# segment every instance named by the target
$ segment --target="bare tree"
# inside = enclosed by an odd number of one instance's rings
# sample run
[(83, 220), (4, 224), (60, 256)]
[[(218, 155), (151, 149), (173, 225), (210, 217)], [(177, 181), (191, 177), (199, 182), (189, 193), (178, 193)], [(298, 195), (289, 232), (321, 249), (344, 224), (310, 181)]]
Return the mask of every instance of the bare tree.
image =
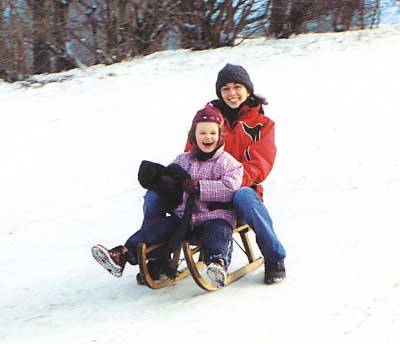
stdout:
[(60, 71), (70, 69), (76, 67), (77, 65), (75, 60), (68, 48), (69, 40), (67, 28), (68, 14), (69, 7), (71, 3), (71, 0), (65, 0), (63, 1), (53, 1), (52, 16), (52, 35), (50, 43), (49, 41), (49, 46), (55, 58), (55, 71)]
[(129, 38), (130, 24), (129, 9), (128, 5), (130, 0), (120, 0), (118, 4), (118, 11), (119, 15), (118, 18), (119, 22), (117, 26), (118, 33), (119, 39), (119, 46), (122, 53), (126, 57), (129, 53), (129, 44), (128, 46)]
[(147, 54), (161, 49), (164, 36), (168, 31), (170, 24), (170, 7), (174, 4), (173, 0), (158, 1), (154, 0), (96, 0), (79, 0), (73, 5), (74, 12), (81, 13), (80, 17), (74, 18), (71, 22), (69, 34), (80, 51), (84, 46), (84, 51), (92, 56), (93, 63), (103, 63), (110, 64), (134, 56)]
[(293, 0), (291, 4), (290, 10), (288, 18), (288, 28), (289, 34), (299, 34), (302, 30), (303, 25), (312, 18), (315, 13), (314, 8), (315, 4), (315, 0)]
[(175, 1), (166, 0), (162, 1), (149, 0), (145, 1), (133, 1), (133, 9), (132, 24), (129, 28), (128, 32), (129, 32), (128, 38), (129, 42), (127, 45), (134, 55), (148, 54), (161, 49), (163, 40), (171, 25), (171, 12), (175, 5)]
[(117, 6), (116, 1), (110, 0), (105, 0), (103, 7), (103, 22), (106, 35), (106, 51), (107, 55), (111, 57), (113, 61), (118, 61), (118, 30), (117, 24), (118, 20)]
[(44, 73), (49, 71), (50, 61), (50, 56), (49, 51), (47, 46), (49, 29), (48, 20), (48, 1), (44, 0), (31, 0), (27, 2), (31, 9), (32, 15), (32, 39), (33, 69), (33, 73), (36, 74)]
[(380, 0), (375, 0), (375, 3), (372, 9), (371, 10), (371, 18), (370, 27), (374, 27), (376, 25), (374, 24), (379, 24), (380, 20)]
[(287, 38), (288, 30), (287, 24), (288, 22), (288, 16), (289, 0), (271, 0), (271, 11), (269, 21), (269, 27), (268, 34), (276, 38), (283, 38), (281, 37)]
[(372, 1), (362, 0), (271, 0), (271, 8), (268, 34), (274, 37), (281, 38), (287, 38), (292, 34), (297, 34), (310, 31), (310, 30), (319, 32), (348, 30), (352, 28), (363, 29), (368, 25), (372, 26), (379, 22), (379, 0)]
[(177, 38), (175, 46), (193, 49), (206, 49), (235, 45), (259, 32), (279, 38), (310, 31), (337, 31), (375, 26), (379, 21), (380, 0), (180, 0), (0, 0), (0, 77), (10, 81), (25, 79), (31, 74), (65, 70), (84, 64), (90, 65), (100, 63), (110, 64), (130, 57), (147, 54), (163, 49), (167, 37)]
[(335, 31), (342, 31), (349, 30), (353, 20), (356, 9), (360, 6), (361, 0), (341, 0), (343, 1), (338, 1), (334, 9), (333, 14), (333, 26)]
[(1, 17), (0, 48), (0, 69), (2, 69), (1, 73), (5, 80), (12, 82), (13, 81), (21, 80), (29, 74), (30, 64), (30, 37), (31, 29), (27, 21), (23, 19), (27, 14), (23, 4), (10, 0), (3, 0), (1, 3), (1, 9), (2, 13)]
[(265, 24), (266, 12), (265, 1), (260, 1), (254, 0), (250, 1), (240, 0), (232, 1), (208, 0), (197, 0), (195, 1), (178, 1), (174, 18), (174, 22), (180, 35), (181, 44), (183, 48), (200, 49), (206, 49), (224, 46), (231, 46), (235, 45), (235, 40), (242, 34), (249, 36), (263, 28)]
[(4, 10), (3, 3), (4, 2), (0, 1), (0, 79), (6, 79), (7, 73), (6, 74), (7, 69), (5, 64), (6, 58), (5, 56), (6, 54), (7, 47), (5, 43), (4, 31), (4, 27), (3, 23), (4, 19)]

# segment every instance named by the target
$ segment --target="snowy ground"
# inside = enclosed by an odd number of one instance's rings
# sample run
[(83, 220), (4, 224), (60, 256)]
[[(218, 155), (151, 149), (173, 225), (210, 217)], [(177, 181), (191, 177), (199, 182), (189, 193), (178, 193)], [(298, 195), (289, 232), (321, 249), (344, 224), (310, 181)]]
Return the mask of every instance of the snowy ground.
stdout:
[[(388, 26), (374, 31), (304, 35), (288, 40), (252, 40), (238, 47), (199, 52), (180, 51), (160, 53), (107, 67), (101, 66), (35, 78), (49, 83), (0, 84), (0, 201), (1, 205), (0, 240), (3, 249), (0, 266), (0, 343), (113, 343), (163, 340), (168, 343), (187, 341), (269, 343), (397, 343), (400, 324), (400, 224), (398, 209), (400, 203), (399, 96), (400, 26)], [(267, 205), (274, 219), (276, 230), (287, 250), (288, 279), (278, 286), (262, 285), (263, 269), (259, 269), (220, 291), (208, 293), (198, 288), (190, 278), (161, 290), (152, 290), (135, 284), (136, 267), (127, 269), (123, 278), (116, 279), (104, 272), (90, 256), (90, 247), (98, 242), (111, 246), (122, 243), (140, 224), (143, 191), (136, 180), (139, 163), (144, 159), (167, 163), (182, 151), (188, 126), (196, 110), (213, 98), (216, 73), (228, 62), (243, 64), (250, 72), (257, 91), (269, 98), (268, 115), (276, 121), (278, 153), (275, 168), (265, 184)]]

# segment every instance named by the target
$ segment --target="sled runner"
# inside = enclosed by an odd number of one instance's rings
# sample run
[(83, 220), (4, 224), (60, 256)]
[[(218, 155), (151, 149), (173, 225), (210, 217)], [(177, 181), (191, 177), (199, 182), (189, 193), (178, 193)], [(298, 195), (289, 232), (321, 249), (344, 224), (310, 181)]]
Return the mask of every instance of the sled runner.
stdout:
[[(144, 279), (146, 285), (151, 288), (156, 289), (164, 287), (173, 283), (191, 274), (192, 277), (198, 286), (205, 290), (209, 291), (216, 290), (216, 286), (212, 285), (208, 279), (204, 277), (205, 273), (205, 266), (202, 255), (200, 243), (195, 241), (184, 241), (181, 248), (175, 251), (172, 258), (178, 267), (177, 275), (175, 279), (167, 278), (156, 280), (152, 279), (147, 266), (147, 254), (158, 248), (162, 247), (165, 243), (158, 244), (147, 246), (143, 243), (139, 244), (138, 249), (138, 257), (140, 272)], [(243, 266), (232, 272), (227, 272), (226, 286), (262, 265), (264, 261), (263, 257), (256, 258), (252, 249), (249, 234), (250, 228), (247, 224), (234, 229), (233, 234), (240, 237), (243, 247), (235, 240), (235, 242), (240, 248), (246, 256), (248, 262)], [(181, 257), (183, 251), (184, 258)]]
[(190, 274), (190, 270), (186, 267), (180, 270), (180, 266), (182, 262), (181, 258), (181, 247), (175, 251), (172, 258), (178, 267), (175, 279), (169, 278), (165, 276), (161, 279), (157, 280), (152, 278), (148, 268), (148, 264), (147, 255), (151, 252), (167, 244), (165, 243), (155, 244), (148, 246), (144, 243), (140, 243), (138, 246), (138, 263), (141, 275), (143, 279), (145, 284), (149, 287), (153, 289), (158, 289), (164, 287), (182, 279)]

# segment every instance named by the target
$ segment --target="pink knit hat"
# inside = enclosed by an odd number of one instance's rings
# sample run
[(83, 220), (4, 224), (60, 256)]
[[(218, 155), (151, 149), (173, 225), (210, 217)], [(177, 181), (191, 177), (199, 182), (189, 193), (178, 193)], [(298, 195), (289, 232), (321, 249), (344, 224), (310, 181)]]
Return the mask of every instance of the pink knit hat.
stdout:
[(204, 108), (198, 111), (193, 119), (192, 124), (192, 126), (200, 122), (214, 122), (218, 124), (218, 125), (222, 125), (223, 123), (223, 118), (221, 114), (218, 109), (214, 107), (211, 103), (208, 103)]

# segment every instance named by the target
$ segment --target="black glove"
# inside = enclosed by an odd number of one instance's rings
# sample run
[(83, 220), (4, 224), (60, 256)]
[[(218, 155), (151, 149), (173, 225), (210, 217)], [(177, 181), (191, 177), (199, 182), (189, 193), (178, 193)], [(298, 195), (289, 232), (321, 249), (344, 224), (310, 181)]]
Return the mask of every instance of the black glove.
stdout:
[(173, 177), (169, 175), (162, 175), (160, 177), (155, 185), (155, 190), (159, 191), (162, 195), (177, 194), (182, 193), (181, 185), (180, 181), (177, 180)]
[(138, 178), (139, 182), (143, 188), (150, 189), (154, 189), (157, 184), (159, 183), (160, 177), (164, 174), (166, 169), (163, 165), (145, 160), (141, 162), (138, 173)]
[(183, 190), (182, 182), (187, 179), (190, 179), (190, 175), (178, 164), (171, 164), (165, 167), (161, 164), (143, 160), (139, 168), (138, 175), (139, 182), (143, 188), (156, 191), (163, 199), (166, 205), (167, 211), (170, 212), (176, 208), (182, 202)]
[(154, 189), (163, 197), (167, 206), (167, 211), (175, 209), (178, 205), (182, 203), (183, 199), (183, 190), (182, 181), (191, 176), (179, 165), (175, 164), (171, 164), (165, 168), (165, 172), (161, 176), (156, 184)]
[(197, 196), (200, 194), (200, 189), (199, 182), (191, 179), (185, 179), (183, 182), (182, 187), (183, 185), (183, 189), (188, 195), (192, 195)]
[(174, 177), (176, 179), (181, 181), (185, 179), (190, 178), (190, 176), (179, 164), (173, 163), (172, 163), (165, 168), (165, 173), (169, 175)]

